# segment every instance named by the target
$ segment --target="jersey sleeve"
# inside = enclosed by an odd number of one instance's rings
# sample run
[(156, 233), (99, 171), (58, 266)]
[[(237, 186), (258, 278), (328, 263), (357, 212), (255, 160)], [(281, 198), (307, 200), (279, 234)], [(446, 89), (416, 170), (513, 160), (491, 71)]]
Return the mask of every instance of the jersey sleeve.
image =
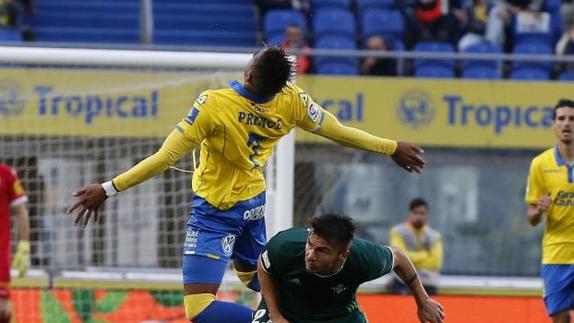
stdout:
[(531, 204), (536, 204), (539, 199), (542, 195), (546, 193), (544, 188), (543, 181), (541, 175), (539, 164), (537, 159), (534, 159), (531, 164), (528, 176), (526, 189), (525, 192), (525, 199), (526, 203)]
[(24, 190), (20, 180), (19, 179), (15, 170), (10, 168), (8, 179), (9, 184), (8, 186), (8, 197), (11, 208), (27, 202), (27, 197)]
[(361, 255), (359, 258), (359, 266), (362, 270), (362, 278), (363, 282), (372, 280), (388, 274), (393, 268), (393, 264), (394, 260), (391, 248), (388, 246), (375, 244), (364, 240), (355, 240), (360, 243)]
[(185, 138), (198, 144), (200, 144), (204, 139), (212, 134), (215, 128), (214, 113), (216, 106), (215, 98), (210, 97), (209, 90), (201, 93), (194, 103), (188, 115), (181, 121), (177, 124), (176, 129), (182, 133)]
[(312, 132), (317, 130), (322, 126), (325, 116), (326, 110), (317, 103), (312, 99), (312, 97), (303, 90), (301, 88), (295, 87), (295, 92), (297, 96), (295, 99), (296, 105), (295, 109), (297, 113), (297, 126), (304, 130)]
[(281, 275), (281, 261), (279, 255), (279, 251), (281, 247), (281, 239), (276, 235), (270, 240), (268, 242), (264, 250), (261, 255), (261, 262), (263, 270), (267, 273), (271, 275)]

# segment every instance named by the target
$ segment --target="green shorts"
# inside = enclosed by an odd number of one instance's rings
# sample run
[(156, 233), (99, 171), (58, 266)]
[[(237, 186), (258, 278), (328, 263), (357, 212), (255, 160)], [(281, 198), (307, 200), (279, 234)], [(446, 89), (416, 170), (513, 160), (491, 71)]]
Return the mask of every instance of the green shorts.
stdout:
[[(368, 322), (364, 314), (360, 310), (356, 310), (346, 314), (335, 318), (323, 319), (311, 320), (294, 316), (284, 316), (290, 323), (366, 323)], [(272, 323), (271, 319), (270, 319), (268, 310), (265, 302), (262, 300), (259, 305), (257, 309), (254, 313), (251, 323)]]

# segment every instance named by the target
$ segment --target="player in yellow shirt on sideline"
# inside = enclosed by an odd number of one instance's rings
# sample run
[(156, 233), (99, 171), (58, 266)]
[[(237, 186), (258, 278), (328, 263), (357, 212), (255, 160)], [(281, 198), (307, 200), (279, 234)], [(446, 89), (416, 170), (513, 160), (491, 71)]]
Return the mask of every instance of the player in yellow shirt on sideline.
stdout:
[(546, 222), (542, 245), (542, 261), (541, 274), (544, 280), (544, 300), (548, 315), (552, 317), (554, 323), (571, 323), (570, 310), (574, 309), (574, 141), (574, 101), (563, 99), (555, 105), (552, 125), (558, 140), (556, 145), (535, 157), (531, 163), (526, 192), (527, 214), (529, 223), (534, 226), (541, 222), (543, 215), (546, 215)]
[(177, 124), (158, 152), (142, 161), (124, 173), (103, 184), (91, 184), (74, 193), (78, 200), (69, 210), (69, 214), (79, 208), (74, 224), (86, 226), (92, 216), (97, 223), (99, 209), (107, 198), (142, 182), (160, 173), (197, 147), (201, 147), (200, 162), (193, 175), (192, 187), (195, 193), (184, 246), (183, 273), (186, 317), (196, 323), (231, 322), (250, 322), (252, 310), (237, 304), (216, 301), (215, 297), (228, 262), (231, 258), (240, 280), (251, 289), (259, 291), (256, 270), (257, 260), (266, 243), (264, 215), (266, 186), (263, 174), (263, 166), (271, 155), (273, 146), (296, 126), (346, 146), (388, 155), (400, 166), (410, 172), (420, 172), (425, 165), (420, 148), (409, 143), (380, 138), (357, 129), (341, 125), (336, 118), (312, 100), (306, 92), (290, 82), (295, 67), (283, 50), (277, 47), (264, 47), (254, 54), (244, 73), (244, 83), (230, 82), (230, 88), (204, 91), (196, 100), (187, 117)]

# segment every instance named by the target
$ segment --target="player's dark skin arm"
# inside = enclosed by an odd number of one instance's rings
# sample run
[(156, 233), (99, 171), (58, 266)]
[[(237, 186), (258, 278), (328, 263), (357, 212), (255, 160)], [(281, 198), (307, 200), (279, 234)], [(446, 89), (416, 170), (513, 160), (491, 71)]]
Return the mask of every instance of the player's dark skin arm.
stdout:
[(445, 317), (443, 305), (431, 299), (426, 292), (418, 276), (414, 266), (406, 254), (399, 248), (392, 247), (394, 262), (394, 271), (407, 285), (414, 297), (417, 305), (419, 320), (424, 323), (430, 322), (433, 323), (443, 323)]
[(273, 323), (289, 323), (282, 315), (279, 309), (278, 295), (276, 283), (271, 275), (266, 272), (263, 268), (261, 263), (261, 259), (259, 257), (257, 267), (257, 273), (262, 295), (266, 303), (269, 312), (269, 316)]

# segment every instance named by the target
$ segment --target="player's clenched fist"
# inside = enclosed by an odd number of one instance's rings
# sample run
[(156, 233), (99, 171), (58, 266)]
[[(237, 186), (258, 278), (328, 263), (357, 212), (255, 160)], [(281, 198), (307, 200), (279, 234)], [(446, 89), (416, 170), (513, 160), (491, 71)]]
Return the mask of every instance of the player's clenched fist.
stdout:
[(542, 197), (538, 200), (537, 206), (538, 210), (542, 212), (546, 212), (550, 206), (552, 202), (552, 200), (550, 194), (551, 193), (548, 193)]
[(418, 310), (417, 312), (420, 322), (425, 323), (443, 323), (445, 318), (444, 307), (439, 303), (429, 298), (427, 301), (418, 306)]

